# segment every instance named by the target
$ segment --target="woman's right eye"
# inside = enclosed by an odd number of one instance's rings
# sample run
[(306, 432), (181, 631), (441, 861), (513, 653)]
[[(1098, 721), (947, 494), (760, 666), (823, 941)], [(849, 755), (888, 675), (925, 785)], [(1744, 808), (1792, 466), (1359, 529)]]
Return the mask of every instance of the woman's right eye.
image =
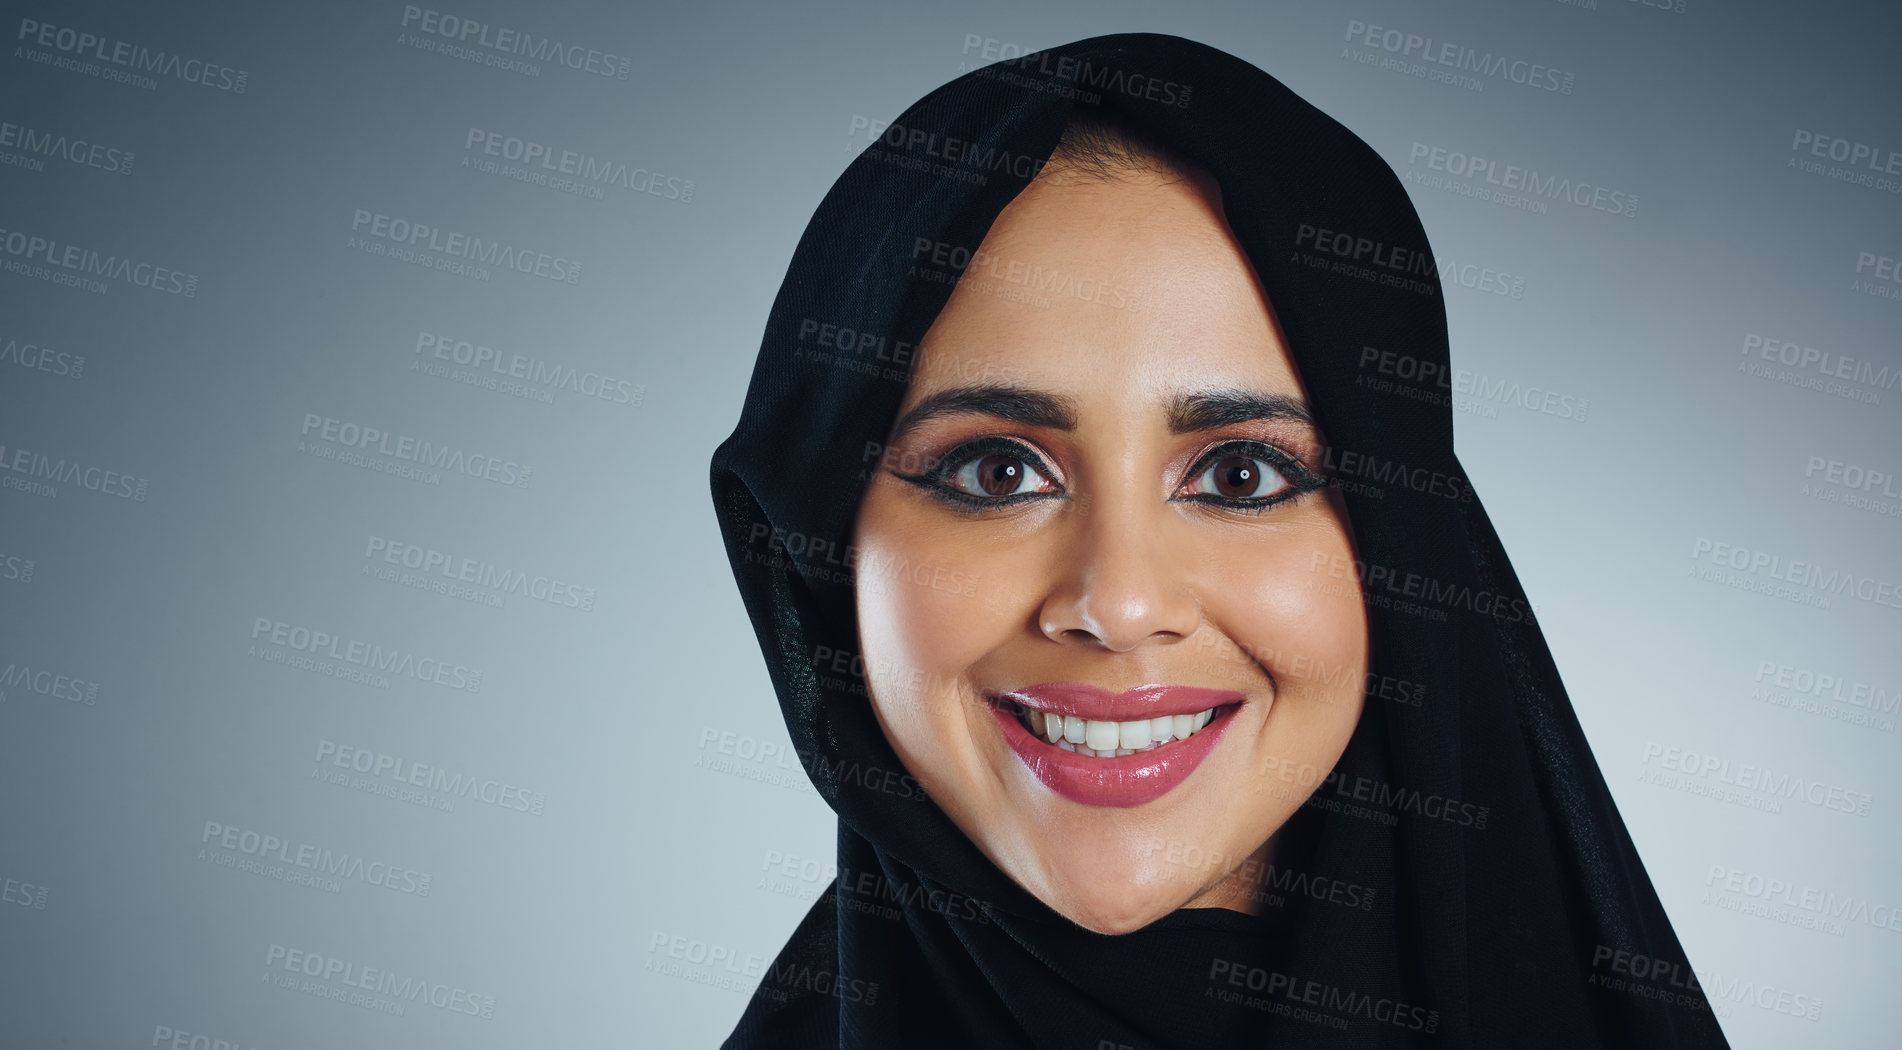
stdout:
[(1026, 458), (1008, 453), (994, 452), (973, 458), (946, 472), (941, 483), (954, 491), (966, 496), (1002, 498), (1056, 491), (1056, 485)]

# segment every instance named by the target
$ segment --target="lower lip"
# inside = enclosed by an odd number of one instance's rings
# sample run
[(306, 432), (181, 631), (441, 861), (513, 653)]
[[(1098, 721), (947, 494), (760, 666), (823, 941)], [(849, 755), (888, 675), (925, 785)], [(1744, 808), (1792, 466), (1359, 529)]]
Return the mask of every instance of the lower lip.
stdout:
[(1219, 711), (1206, 727), (1187, 738), (1131, 755), (1097, 759), (1067, 751), (1031, 734), (1008, 703), (992, 703), (991, 708), (1001, 728), (1006, 742), (1039, 781), (1058, 795), (1084, 805), (1125, 808), (1142, 805), (1164, 795), (1185, 780), (1211, 752), (1241, 705)]

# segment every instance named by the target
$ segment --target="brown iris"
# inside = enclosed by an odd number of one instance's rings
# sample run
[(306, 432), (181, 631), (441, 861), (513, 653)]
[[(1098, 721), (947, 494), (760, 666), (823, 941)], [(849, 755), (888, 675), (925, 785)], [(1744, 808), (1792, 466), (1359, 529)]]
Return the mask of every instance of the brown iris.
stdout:
[(975, 465), (978, 484), (988, 494), (1001, 496), (1016, 493), (1020, 487), (1025, 476), (1025, 466), (1022, 460), (1015, 457), (1003, 455), (990, 455), (982, 458)]
[(1218, 494), (1228, 498), (1247, 498), (1258, 488), (1262, 474), (1260, 466), (1255, 459), (1243, 456), (1228, 456), (1217, 461), (1212, 467), (1213, 478)]

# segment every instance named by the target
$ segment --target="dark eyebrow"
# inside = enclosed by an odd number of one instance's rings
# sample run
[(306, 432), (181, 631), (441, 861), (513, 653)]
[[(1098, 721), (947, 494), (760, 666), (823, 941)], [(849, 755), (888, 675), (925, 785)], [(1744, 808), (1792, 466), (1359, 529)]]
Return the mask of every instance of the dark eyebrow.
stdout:
[(1170, 404), (1169, 423), (1172, 432), (1178, 435), (1213, 429), (1247, 421), (1288, 419), (1311, 426), (1315, 425), (1312, 412), (1304, 401), (1294, 397), (1237, 390), (1180, 395)]
[(1026, 425), (1068, 431), (1076, 428), (1076, 414), (1070, 399), (1003, 385), (952, 388), (926, 397), (900, 419), (894, 429), (890, 443), (896, 445), (907, 434), (928, 420), (939, 416), (963, 413), (979, 413)]
[[(979, 413), (1026, 425), (1068, 431), (1076, 428), (1076, 412), (1068, 398), (1002, 385), (951, 388), (929, 396), (906, 413), (894, 428), (890, 444), (897, 445), (906, 435), (932, 418), (963, 413)], [(1248, 421), (1288, 419), (1311, 426), (1315, 423), (1309, 406), (1299, 398), (1282, 395), (1229, 390), (1177, 396), (1171, 403), (1168, 414), (1171, 431), (1177, 435), (1213, 429)]]

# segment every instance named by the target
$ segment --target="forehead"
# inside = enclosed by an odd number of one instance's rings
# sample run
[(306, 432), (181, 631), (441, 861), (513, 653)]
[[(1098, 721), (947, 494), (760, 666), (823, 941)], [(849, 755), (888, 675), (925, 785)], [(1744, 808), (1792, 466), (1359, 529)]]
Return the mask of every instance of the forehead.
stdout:
[(1148, 395), (1162, 401), (1181, 391), (1225, 386), (1299, 395), (1301, 383), (1269, 304), (1239, 244), (1225, 223), (1213, 184), (1134, 174), (1108, 181), (1038, 178), (999, 215), (924, 340), (905, 399), (908, 405), (977, 373), (1078, 397)]

